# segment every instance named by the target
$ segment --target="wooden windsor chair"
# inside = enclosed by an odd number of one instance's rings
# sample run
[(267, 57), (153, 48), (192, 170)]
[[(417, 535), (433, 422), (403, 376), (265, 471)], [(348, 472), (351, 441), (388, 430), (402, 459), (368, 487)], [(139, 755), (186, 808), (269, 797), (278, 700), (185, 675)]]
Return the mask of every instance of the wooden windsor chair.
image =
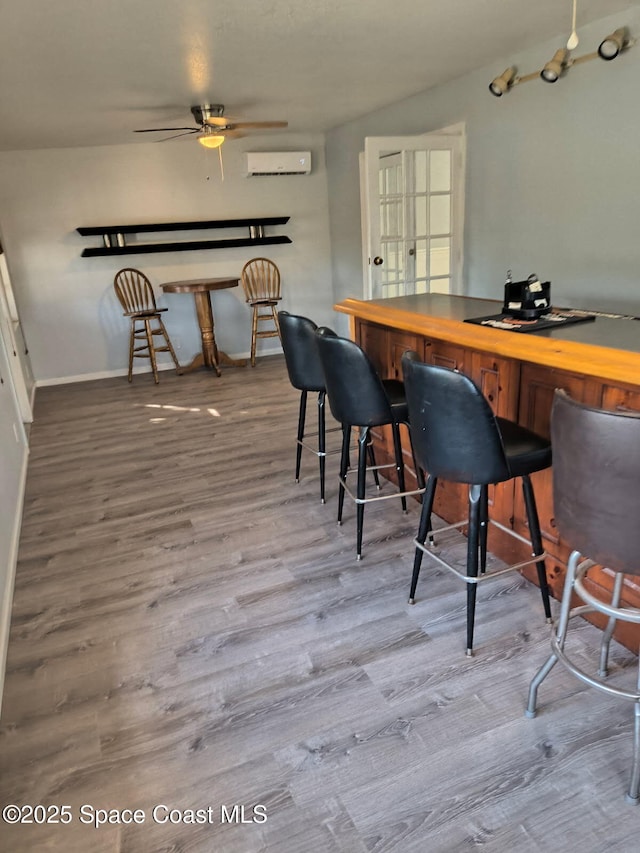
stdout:
[[(258, 338), (277, 337), (281, 338), (280, 328), (276, 308), (281, 299), (281, 283), (279, 269), (274, 262), (266, 258), (259, 257), (252, 259), (245, 264), (242, 270), (241, 279), (246, 301), (252, 309), (251, 360), (251, 365), (255, 367), (257, 342)], [(260, 324), (269, 323), (274, 324), (269, 328), (260, 328)]]
[[(114, 277), (114, 288), (118, 299), (123, 308), (125, 316), (130, 318), (129, 360), (128, 381), (132, 382), (132, 377), (134, 358), (146, 358), (150, 360), (155, 382), (159, 382), (156, 356), (157, 352), (169, 352), (180, 375), (181, 369), (161, 316), (168, 308), (157, 308), (152, 286), (148, 278), (139, 270), (132, 268), (123, 268)], [(158, 336), (163, 336), (165, 344), (157, 347), (153, 338)]]

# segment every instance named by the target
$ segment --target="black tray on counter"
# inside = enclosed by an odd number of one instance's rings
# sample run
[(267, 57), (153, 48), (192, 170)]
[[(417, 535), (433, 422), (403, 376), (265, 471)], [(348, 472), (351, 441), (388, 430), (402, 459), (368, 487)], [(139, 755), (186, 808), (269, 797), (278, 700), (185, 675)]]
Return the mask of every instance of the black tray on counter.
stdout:
[(595, 321), (596, 317), (594, 314), (586, 314), (582, 312), (562, 311), (553, 311), (533, 320), (527, 320), (517, 319), (506, 313), (499, 313), (476, 318), (467, 318), (464, 322), (471, 323), (488, 327), (517, 332), (533, 332), (560, 327), (571, 324)]

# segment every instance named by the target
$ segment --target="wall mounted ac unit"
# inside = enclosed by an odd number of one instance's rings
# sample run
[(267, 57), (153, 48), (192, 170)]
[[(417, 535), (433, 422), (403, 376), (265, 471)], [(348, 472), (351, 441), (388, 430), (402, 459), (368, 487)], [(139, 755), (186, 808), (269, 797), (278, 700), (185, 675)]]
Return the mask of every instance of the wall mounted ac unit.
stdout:
[(286, 152), (246, 152), (246, 176), (296, 175), (307, 174), (311, 173), (311, 153), (307, 151), (299, 152), (290, 151)]

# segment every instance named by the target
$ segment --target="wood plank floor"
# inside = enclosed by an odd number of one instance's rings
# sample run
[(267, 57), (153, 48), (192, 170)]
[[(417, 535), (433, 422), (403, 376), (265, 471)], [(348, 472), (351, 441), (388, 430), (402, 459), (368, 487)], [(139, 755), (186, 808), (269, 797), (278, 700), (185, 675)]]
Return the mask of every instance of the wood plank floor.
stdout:
[[(337, 456), (328, 457), (327, 505), (320, 505), (315, 458), (306, 455), (300, 484), (292, 481), (298, 396), (289, 385), (281, 357), (261, 359), (255, 369), (226, 369), (220, 379), (204, 372), (179, 377), (165, 371), (157, 388), (148, 375), (48, 388), (38, 391), (15, 595), (0, 739), (1, 804), (70, 806), (70, 824), (0, 826), (1, 850), (79, 853), (259, 853), (391, 853), (454, 851), (636, 851), (640, 811), (624, 802), (632, 743), (632, 707), (582, 687), (558, 667), (542, 687), (540, 715), (532, 722), (522, 716), (528, 684), (549, 649), (538, 590), (515, 575), (480, 587), (475, 658), (464, 657), (464, 585), (426, 561), (415, 607), (406, 604), (419, 506), (404, 516), (395, 500), (366, 507), (363, 561), (356, 562), (354, 506), (348, 501), (342, 528), (335, 524)], [(93, 812), (82, 805), (98, 809), (140, 809), (145, 823), (91, 826)], [(586, 657), (597, 646), (598, 631), (583, 622), (573, 636), (579, 654)], [(613, 666), (619, 675), (634, 677), (635, 658), (615, 645)], [(465, 559), (457, 536), (438, 542), (451, 555)]]

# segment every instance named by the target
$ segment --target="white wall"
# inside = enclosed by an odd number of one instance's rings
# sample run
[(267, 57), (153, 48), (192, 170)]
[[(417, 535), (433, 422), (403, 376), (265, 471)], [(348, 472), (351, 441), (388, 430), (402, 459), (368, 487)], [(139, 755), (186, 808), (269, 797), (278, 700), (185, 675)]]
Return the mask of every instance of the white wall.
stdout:
[[(223, 151), (225, 180), (221, 181), (217, 152), (203, 150), (193, 139), (116, 146), (0, 153), (0, 221), (25, 334), (29, 342), (34, 374), (38, 383), (95, 377), (127, 369), (128, 327), (113, 293), (113, 276), (125, 265), (142, 268), (154, 283), (212, 275), (239, 276), (243, 264), (253, 255), (267, 255), (280, 266), (283, 284), (283, 307), (328, 322), (333, 302), (329, 250), (328, 205), (322, 136), (272, 136), (225, 143)], [(80, 237), (75, 230), (78, 226), (222, 219), (290, 215), (287, 225), (267, 229), (266, 234), (287, 234), (294, 243), (261, 247), (102, 257), (80, 258), (83, 248), (101, 244), (101, 238)], [(250, 346), (250, 313), (239, 288), (215, 293), (213, 299), (218, 345), (231, 355), (247, 354)], [(313, 170), (310, 176), (243, 177), (243, 150), (312, 150)], [(163, 295), (158, 286), (159, 303), (170, 308), (165, 320), (181, 361), (187, 363), (201, 347), (193, 300), (187, 295)], [(220, 230), (163, 234), (168, 239), (215, 239), (231, 235)], [(272, 338), (260, 343), (259, 355), (278, 345)], [(159, 240), (157, 234), (138, 239)]]
[[(566, 38), (566, 34), (519, 55), (506, 54), (484, 69), (343, 126), (327, 134), (327, 155), (335, 300), (362, 295), (362, 277), (358, 159), (365, 137), (423, 133), (459, 122), (466, 124), (467, 144), (464, 284), (469, 295), (501, 298), (506, 269), (511, 268), (516, 278), (526, 278), (532, 271), (551, 282), (554, 303), (640, 313), (640, 241), (638, 237), (640, 170), (640, 118), (636, 108), (640, 67), (640, 44), (609, 63), (598, 58), (577, 66), (553, 85), (536, 80), (520, 85), (498, 100), (488, 92), (488, 83), (513, 63), (523, 75), (541, 68)], [(581, 29), (576, 57), (595, 50), (602, 39), (620, 25), (629, 25), (632, 35), (640, 36), (640, 5), (635, 3), (628, 13), (613, 16)], [(340, 317), (335, 327), (343, 331)]]

